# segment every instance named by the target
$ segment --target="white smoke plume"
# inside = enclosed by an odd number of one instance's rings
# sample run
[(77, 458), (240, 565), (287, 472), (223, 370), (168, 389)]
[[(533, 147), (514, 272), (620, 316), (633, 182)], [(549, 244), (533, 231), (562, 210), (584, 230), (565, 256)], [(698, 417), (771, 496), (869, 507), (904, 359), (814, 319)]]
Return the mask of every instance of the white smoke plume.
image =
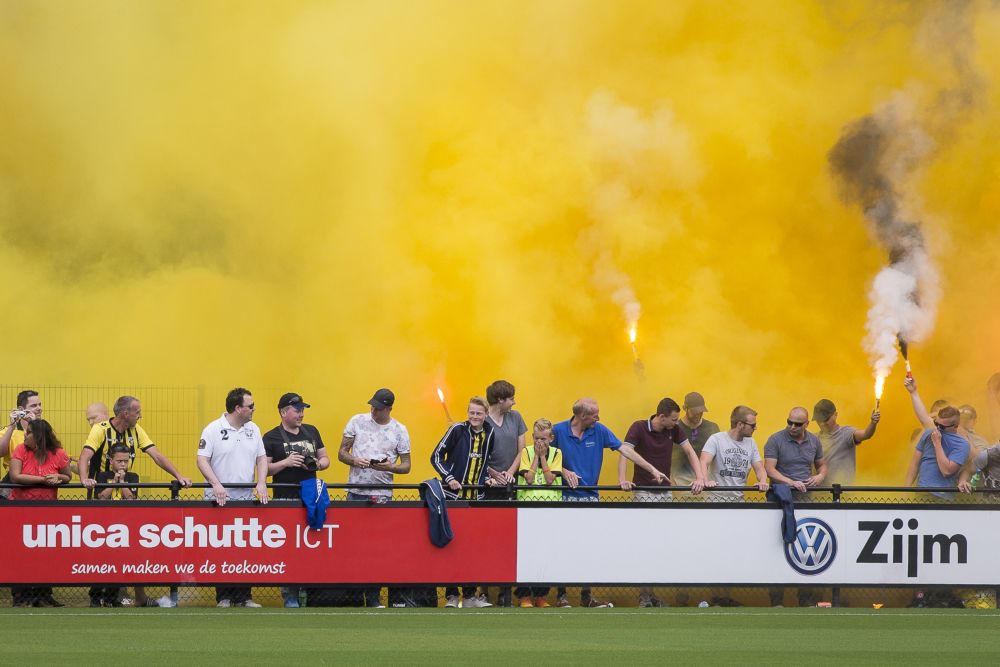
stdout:
[(947, 58), (955, 75), (955, 82), (929, 94), (925, 86), (917, 85), (896, 93), (883, 107), (849, 124), (827, 158), (842, 187), (842, 196), (847, 203), (860, 206), (875, 238), (887, 252), (889, 264), (879, 272), (872, 283), (864, 344), (877, 378), (885, 378), (898, 358), (898, 340), (917, 343), (926, 339), (933, 330), (941, 293), (939, 273), (926, 247), (925, 235), (915, 213), (920, 207), (914, 187), (922, 166), (935, 147), (931, 134), (940, 139), (950, 135), (963, 113), (975, 104), (981, 80), (971, 65), (971, 20), (967, 1), (938, 5), (923, 19), (915, 47)]

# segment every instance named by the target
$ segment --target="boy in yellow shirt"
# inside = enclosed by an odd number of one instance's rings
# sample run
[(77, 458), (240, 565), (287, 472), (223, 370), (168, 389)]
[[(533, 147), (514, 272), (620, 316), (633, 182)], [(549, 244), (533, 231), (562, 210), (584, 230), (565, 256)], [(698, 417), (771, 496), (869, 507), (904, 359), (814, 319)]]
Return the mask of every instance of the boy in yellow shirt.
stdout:
[[(560, 501), (562, 497), (562, 452), (551, 446), (553, 440), (552, 423), (546, 419), (539, 419), (534, 423), (532, 433), (533, 446), (522, 449), (518, 477), (518, 487), (517, 500), (522, 501)], [(523, 608), (538, 607), (544, 608), (551, 606), (545, 599), (550, 591), (550, 587), (518, 587), (515, 592), (519, 599), (519, 606)]]

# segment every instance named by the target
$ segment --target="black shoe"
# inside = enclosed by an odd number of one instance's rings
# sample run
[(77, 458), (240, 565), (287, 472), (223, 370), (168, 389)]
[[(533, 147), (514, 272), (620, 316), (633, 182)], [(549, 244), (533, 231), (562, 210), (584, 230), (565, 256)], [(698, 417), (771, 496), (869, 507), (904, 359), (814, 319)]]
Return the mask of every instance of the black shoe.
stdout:
[(51, 595), (47, 595), (42, 598), (49, 606), (57, 608), (64, 607), (65, 605), (57, 600)]
[(99, 608), (103, 607), (102, 601), (94, 599), (91, 599), (89, 605), (92, 608)]

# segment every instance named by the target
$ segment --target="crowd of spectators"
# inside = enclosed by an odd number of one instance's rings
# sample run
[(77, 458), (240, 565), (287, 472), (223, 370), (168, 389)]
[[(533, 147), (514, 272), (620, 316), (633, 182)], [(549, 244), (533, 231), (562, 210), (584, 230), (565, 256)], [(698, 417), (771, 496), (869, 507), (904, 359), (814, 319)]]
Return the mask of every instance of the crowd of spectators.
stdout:
[[(840, 425), (837, 408), (829, 398), (817, 401), (810, 416), (805, 407), (792, 407), (784, 428), (767, 437), (762, 454), (755, 439), (758, 412), (743, 404), (731, 409), (728, 431), (706, 419), (707, 404), (700, 392), (687, 393), (682, 406), (669, 397), (660, 400), (654, 413), (631, 424), (622, 440), (601, 422), (598, 401), (583, 397), (573, 404), (571, 418), (556, 423), (542, 417), (533, 422), (530, 445), (526, 444), (527, 424), (515, 406), (515, 387), (500, 379), (487, 387), (485, 398), (470, 398), (464, 420), (450, 424), (429, 458), (449, 499), (596, 502), (605, 449), (618, 453), (618, 484), (638, 502), (671, 502), (678, 487), (684, 487), (684, 498), (720, 502), (740, 502), (752, 471), (757, 490), (766, 492), (773, 483), (790, 486), (797, 500), (811, 500), (817, 487), (855, 483), (857, 447), (874, 436), (881, 416), (876, 408), (863, 428)], [(20, 391), (8, 425), (0, 435), (0, 464), (6, 481), (20, 486), (1, 490), (11, 500), (56, 500), (58, 488), (76, 475), (95, 499), (128, 501), (137, 498), (139, 478), (132, 470), (138, 449), (185, 487), (193, 483), (162, 453), (139, 424), (142, 403), (134, 396), (120, 396), (110, 414), (103, 403), (93, 403), (85, 409), (90, 431), (78, 459), (70, 457), (42, 413), (42, 400), (34, 390)], [(263, 435), (253, 420), (255, 405), (250, 390), (238, 387), (227, 394), (224, 413), (204, 428), (197, 449), (197, 466), (207, 484), (203, 497), (222, 507), (229, 500), (269, 501), (267, 477), (274, 479), (274, 499), (298, 499), (296, 484), (315, 478), (332, 464), (318, 428), (303, 421), (308, 405), (298, 393), (285, 393), (278, 401), (279, 424)], [(941, 400), (926, 409), (912, 377), (904, 382), (920, 427), (914, 434), (914, 450), (903, 484), (928, 489), (931, 496), (944, 499), (979, 488), (1000, 490), (1000, 444), (991, 445), (976, 431), (978, 414), (971, 405), (953, 406)], [(406, 427), (391, 416), (396, 396), (384, 387), (369, 399), (369, 410), (351, 417), (344, 429), (336, 460), (349, 467), (348, 483), (371, 487), (349, 489), (348, 501), (375, 504), (391, 501), (394, 476), (411, 471), (410, 440)], [(90, 592), (91, 606), (176, 606), (177, 588), (158, 600), (148, 600), (140, 586), (131, 601), (120, 588), (93, 587)], [(494, 601), (501, 606), (548, 607), (549, 587), (500, 588)], [(280, 589), (286, 608), (356, 593), (345, 588)], [(493, 607), (487, 589), (467, 586), (446, 588), (446, 607)], [(14, 606), (61, 606), (49, 588), (18, 588), (12, 590)], [(217, 606), (259, 607), (248, 587), (219, 587), (216, 594)], [(380, 586), (361, 591), (358, 604), (381, 608)], [(584, 585), (578, 603), (586, 608), (610, 606)], [(642, 588), (638, 599), (641, 607), (661, 606), (650, 588)], [(390, 589), (388, 601), (397, 603), (413, 593), (407, 589)], [(557, 589), (556, 606), (572, 607), (565, 588)], [(771, 589), (771, 604), (783, 603), (783, 589)], [(799, 604), (811, 604), (807, 591), (799, 591)]]

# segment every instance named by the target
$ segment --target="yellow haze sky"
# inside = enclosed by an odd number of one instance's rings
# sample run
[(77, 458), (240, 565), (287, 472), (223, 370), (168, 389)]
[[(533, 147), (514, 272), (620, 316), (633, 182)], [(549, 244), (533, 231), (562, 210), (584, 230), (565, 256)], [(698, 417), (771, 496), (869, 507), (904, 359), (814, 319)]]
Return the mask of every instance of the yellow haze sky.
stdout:
[[(620, 436), (664, 397), (703, 392), (713, 420), (726, 427), (732, 406), (746, 403), (759, 411), (758, 445), (784, 424), (789, 408), (831, 398), (845, 424), (863, 426), (873, 406), (871, 366), (862, 345), (870, 282), (885, 262), (858, 209), (843, 204), (826, 158), (844, 126), (904, 91), (928, 118), (930, 99), (956, 83), (955, 51), (966, 55), (979, 76), (978, 102), (941, 134), (907, 186), (940, 270), (944, 295), (933, 335), (910, 352), (924, 399), (945, 398), (978, 406), (986, 432), (986, 379), (1000, 368), (998, 234), (1000, 11), (991, 3), (953, 4), (973, 38), (960, 44), (936, 44), (926, 25), (946, 3), (761, 1), (735, 2), (219, 2), (6, 2), (0, 5), (0, 277), (7, 303), (4, 383), (207, 385), (210, 417), (222, 411), (226, 388), (259, 386), (257, 422), (266, 430), (278, 422), (274, 404), (280, 391), (300, 391), (314, 407), (307, 414), (335, 451), (345, 421), (382, 385), (397, 392), (395, 416), (411, 429), (415, 482), (432, 474), (427, 459), (446, 424), (434, 391), (441, 385), (455, 416), (495, 378), (513, 382), (524, 419), (565, 420), (576, 397), (595, 396), (605, 423)], [(861, 480), (901, 483), (915, 421), (898, 366), (888, 380), (878, 434), (858, 454)], [(626, 284), (642, 307), (637, 340), (647, 379), (637, 379), (616, 289)], [(615, 481), (614, 459), (605, 458), (603, 481)], [(195, 443), (180, 467), (193, 476)], [(347, 468), (335, 463), (327, 478), (345, 479)]]

